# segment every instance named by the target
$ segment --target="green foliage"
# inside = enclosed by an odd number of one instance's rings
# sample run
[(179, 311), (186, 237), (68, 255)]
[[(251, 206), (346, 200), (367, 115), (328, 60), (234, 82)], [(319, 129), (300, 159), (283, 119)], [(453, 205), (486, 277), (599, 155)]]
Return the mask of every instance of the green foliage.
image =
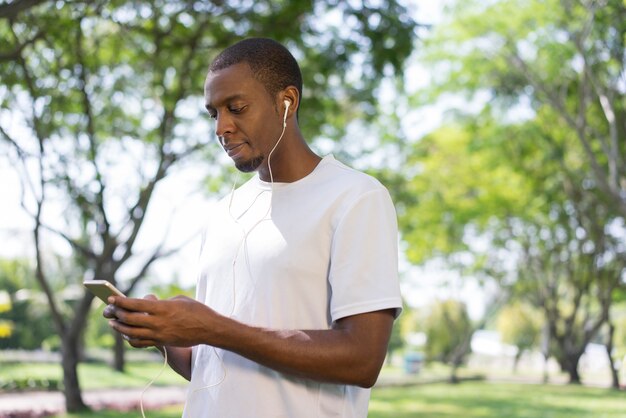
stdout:
[(86, 348), (113, 348), (115, 342), (113, 332), (108, 324), (108, 320), (102, 316), (103, 311), (105, 304), (98, 299), (94, 299), (93, 305), (96, 305), (89, 311), (89, 319), (85, 329), (84, 340)]
[(497, 321), (497, 329), (501, 336), (503, 342), (516, 346), (520, 352), (534, 348), (539, 342), (543, 320), (539, 312), (530, 305), (517, 302), (507, 305), (500, 311)]
[(626, 355), (626, 316), (622, 316), (614, 321), (615, 329), (614, 339), (615, 353), (614, 358), (619, 359), (623, 359)]
[(13, 322), (11, 321), (4, 320), (0, 320), (0, 339), (3, 339), (10, 338), (13, 332), (14, 326)]
[(195, 288), (192, 286), (183, 286), (175, 281), (170, 283), (164, 284), (152, 287), (151, 290), (157, 297), (161, 299), (165, 299), (173, 297), (179, 295), (184, 295), (190, 297), (194, 297), (195, 292)]
[[(484, 231), (494, 219), (501, 219), (527, 205), (531, 191), (525, 174), (513, 172), (509, 164), (502, 164), (503, 156), (499, 149), (483, 145), (483, 136), (474, 136), (470, 130), (461, 126), (450, 126), (435, 131), (416, 143), (406, 163), (414, 169), (397, 200), (401, 201), (398, 214), (404, 239), (411, 244), (407, 251), (409, 259), (418, 264), (434, 257), (468, 249), (472, 237), (466, 235), (467, 229), (472, 227)], [(403, 196), (412, 196), (414, 200), (403, 204)]]
[(425, 322), (425, 331), (427, 339), (425, 349), (425, 353), (429, 361), (438, 360), (445, 363), (452, 362), (458, 362), (460, 365), (464, 357), (471, 351), (463, 348), (467, 341), (473, 331), (471, 322), (469, 318), (465, 304), (460, 301), (450, 300), (441, 301), (434, 304), (430, 313)]
[(10, 311), (12, 307), (12, 304), (9, 293), (5, 290), (1, 290), (0, 293), (0, 314), (4, 312)]
[(427, 41), (421, 56), (433, 71), (433, 83), (415, 102), (461, 94), (476, 104), (450, 112), (451, 127), (441, 128), (414, 144), (406, 162), (412, 168), (396, 199), (402, 200), (399, 215), (404, 237), (409, 245), (408, 259), (420, 264), (434, 258), (446, 260), (451, 268), (471, 269), (474, 276), (491, 279), (544, 312), (560, 365), (577, 381), (577, 362), (586, 345), (600, 331), (626, 266), (626, 250), (623, 240), (626, 205), (624, 189), (626, 182), (626, 131), (618, 121), (626, 120), (623, 84), (626, 24), (626, 7), (622, 1), (593, 2), (496, 0), (491, 2), (453, 1), (448, 18)]
[[(53, 199), (56, 205), (64, 208), (60, 222), (47, 226), (71, 246), (73, 273), (61, 274), (69, 284), (79, 282), (87, 275), (115, 281), (117, 271), (127, 260), (141, 258), (133, 248), (156, 185), (183, 159), (203, 158), (208, 172), (219, 173), (218, 146), (211, 146), (211, 128), (203, 106), (203, 85), (207, 64), (221, 49), (244, 37), (268, 35), (286, 44), (301, 62), (306, 85), (299, 122), (307, 138), (323, 137), (340, 140), (349, 121), (371, 114), (378, 85), (383, 77), (401, 77), (404, 62), (412, 51), (416, 25), (403, 3), (393, 0), (382, 5), (355, 7), (348, 3), (329, 1), (278, 2), (260, 1), (244, 5), (215, 2), (156, 1), (98, 1), (80, 3), (66, 1), (46, 2), (23, 10), (18, 17), (0, 19), (0, 71), (3, 80), (0, 87), (1, 145), (9, 147), (9, 158), (23, 175), (24, 184), (33, 184), (26, 208), (32, 214), (38, 213), (32, 198)], [(21, 170), (20, 164), (42, 168), (38, 170)]]
[[(184, 161), (195, 158), (208, 167), (207, 173), (218, 171), (220, 150), (212, 145), (211, 128), (203, 104), (203, 84), (208, 63), (220, 50), (245, 37), (266, 35), (286, 44), (302, 64), (305, 81), (300, 125), (306, 138), (342, 138), (350, 121), (375, 114), (375, 95), (382, 78), (401, 78), (403, 63), (412, 51), (416, 25), (402, 2), (391, 0), (379, 4), (353, 6), (351, 2), (321, 1), (280, 2), (265, 0), (236, 4), (230, 2), (97, 0), (86, 2), (62, 1), (32, 3), (18, 14), (0, 18), (0, 137), (3, 153), (20, 174), (26, 212), (32, 215), (36, 233), (38, 280), (47, 300), (57, 336), (49, 336), (46, 341), (53, 347), (60, 341), (64, 354), (79, 350), (93, 296), (83, 290), (71, 300), (64, 300), (52, 290), (55, 286), (71, 289), (86, 278), (98, 278), (135, 286), (145, 275), (154, 261), (173, 250), (154, 242), (139, 252), (137, 245), (154, 192), (160, 182)], [(61, 247), (40, 245), (52, 234), (65, 243), (68, 256), (56, 271), (49, 261), (61, 252)], [(87, 332), (93, 343), (108, 344), (100, 323)], [(65, 387), (73, 403), (68, 409), (82, 407), (77, 387)], [(136, 265), (137, 276), (121, 276), (128, 264)]]
[(58, 391), (60, 388), (60, 382), (57, 380), (40, 379), (24, 378), (19, 378), (6, 381), (0, 380), (0, 391), (9, 391), (16, 392), (14, 391), (37, 390), (43, 390)]
[(413, 317), (412, 312), (413, 311), (407, 303), (403, 300), (402, 314), (394, 322), (392, 332), (388, 345), (388, 360), (390, 361), (394, 352), (402, 349), (406, 344), (406, 338), (409, 332), (414, 332), (412, 320)]
[(11, 348), (34, 349), (41, 348), (43, 341), (56, 333), (47, 311), (47, 307), (41, 293), (34, 289), (34, 273), (28, 261), (19, 259), (8, 260), (3, 258), (0, 262), (0, 288), (4, 289), (0, 294), (0, 298), (4, 298), (0, 302), (6, 308), (0, 311), (0, 348)]
[[(405, 60), (412, 52), (417, 27), (404, 3), (394, 0), (377, 5), (353, 7), (350, 3), (330, 1), (279, 2), (259, 1), (246, 5), (195, 2), (192, 8), (186, 1), (152, 1), (139, 3), (129, 1), (43, 4), (20, 15), (19, 21), (0, 20), (0, 31), (6, 41), (0, 49), (6, 107), (17, 100), (18, 91), (30, 91), (32, 98), (40, 97), (38, 129), (47, 137), (98, 133), (99, 142), (127, 137), (155, 143), (165, 130), (181, 141), (196, 142), (208, 134), (189, 130), (199, 116), (203, 82), (208, 61), (220, 50), (239, 39), (251, 36), (268, 36), (287, 44), (301, 62), (305, 84), (301, 125), (307, 139), (320, 136), (322, 126), (326, 137), (340, 138), (347, 122), (356, 117), (373, 116), (376, 89), (383, 76), (396, 75), (401, 77)], [(194, 97), (194, 110), (179, 111), (181, 100)], [(93, 103), (92, 116), (86, 113), (84, 92)], [(164, 113), (169, 120), (156, 123), (147, 120), (158, 121)]]

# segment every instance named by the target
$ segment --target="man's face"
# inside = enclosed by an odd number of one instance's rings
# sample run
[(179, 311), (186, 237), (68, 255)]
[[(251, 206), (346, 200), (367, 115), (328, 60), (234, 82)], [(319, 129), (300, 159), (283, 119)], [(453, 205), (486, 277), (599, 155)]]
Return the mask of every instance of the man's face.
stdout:
[(209, 113), (216, 121), (216, 133), (223, 148), (232, 159), (239, 170), (245, 172), (251, 172), (263, 167), (267, 164), (266, 157), (280, 135), (282, 127), (282, 122), (276, 106), (262, 84), (255, 79), (252, 72), (246, 63), (240, 63), (208, 74), (205, 83), (205, 104)]

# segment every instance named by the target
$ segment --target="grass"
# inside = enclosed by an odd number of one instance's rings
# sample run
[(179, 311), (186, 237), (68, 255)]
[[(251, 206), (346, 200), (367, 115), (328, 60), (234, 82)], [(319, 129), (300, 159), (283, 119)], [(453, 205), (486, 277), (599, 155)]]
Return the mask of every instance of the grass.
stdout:
[[(558, 418), (614, 418), (623, 417), (626, 409), (626, 398), (624, 394), (616, 391), (578, 386), (543, 385), (477, 382), (468, 382), (456, 385), (452, 385), (440, 383), (401, 388), (374, 388), (368, 418), (407, 418), (411, 417), (428, 418)], [(137, 412), (119, 412), (102, 411), (89, 413), (62, 415), (56, 418), (137, 418)], [(168, 418), (181, 417), (182, 406), (175, 406), (156, 411), (149, 411), (145, 414), (149, 418)]]
[[(77, 414), (67, 414), (54, 416), (56, 418), (136, 418), (141, 415), (136, 411), (125, 412), (111, 411), (98, 411), (96, 412), (84, 412)], [(168, 407), (157, 411), (146, 411), (146, 418), (180, 418), (182, 414), (182, 406), (176, 406), (172, 407)]]
[(592, 388), (580, 386), (519, 384), (479, 382), (468, 382), (456, 385), (451, 385), (440, 383), (401, 388), (381, 388), (373, 390), (369, 418), (407, 418), (411, 417), (430, 418), (499, 418), (503, 417), (512, 418), (614, 418), (623, 417), (626, 409), (626, 398), (623, 393), (607, 389)]
[[(439, 383), (421, 384), (405, 387), (374, 387), (370, 404), (369, 418), (407, 418), (411, 417), (430, 418), (502, 418), (615, 418), (624, 416), (626, 409), (626, 398), (624, 392), (582, 386), (529, 384), (480, 381), (472, 381), (454, 385)], [(84, 389), (100, 389), (108, 387), (142, 387), (160, 371), (162, 364), (156, 361), (132, 361), (127, 364), (127, 371), (123, 373), (115, 372), (106, 363), (88, 363), (79, 365), (79, 375)], [(35, 363), (2, 363), (0, 369), (0, 380), (28, 377), (43, 379), (61, 379), (61, 368), (59, 364)], [(96, 411), (87, 413), (60, 415), (56, 418), (138, 418), (138, 411), (123, 412), (117, 411)], [(434, 365), (426, 368), (413, 379), (418, 383), (448, 376), (446, 367)], [(146, 412), (147, 418), (172, 418), (181, 416), (182, 405)], [(156, 380), (155, 385), (175, 385), (186, 384), (183, 379), (168, 369)], [(406, 377), (400, 368), (385, 367), (380, 380)], [(472, 370), (464, 370), (460, 375), (473, 375)]]
[[(142, 387), (159, 373), (162, 367), (162, 363), (145, 361), (147, 362), (128, 362), (125, 373), (115, 371), (108, 365), (104, 363), (88, 363), (80, 364), (78, 368), (79, 379), (83, 389), (99, 389), (111, 387)], [(0, 369), (0, 381), (23, 378), (25, 376), (35, 379), (57, 380), (62, 381), (62, 369), (59, 364), (43, 363), (3, 363)], [(185, 384), (185, 380), (167, 367), (155, 383), (156, 386), (175, 385)]]

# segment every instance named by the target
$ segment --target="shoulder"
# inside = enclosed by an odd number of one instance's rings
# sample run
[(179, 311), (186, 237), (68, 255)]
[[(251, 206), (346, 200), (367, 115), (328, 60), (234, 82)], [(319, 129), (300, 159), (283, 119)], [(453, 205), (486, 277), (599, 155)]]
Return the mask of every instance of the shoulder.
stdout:
[(395, 209), (389, 193), (385, 186), (376, 178), (368, 174), (350, 167), (335, 159), (331, 156), (327, 156), (320, 164), (316, 179), (311, 183), (310, 192), (315, 199), (315, 206), (327, 207), (333, 214), (333, 222), (335, 226), (339, 225), (346, 216), (351, 216), (358, 212), (362, 212), (368, 218), (375, 216), (395, 218)]
[(332, 156), (326, 156), (320, 164), (320, 173), (319, 180), (324, 183), (332, 189), (346, 193), (354, 197), (376, 191), (387, 193), (385, 186), (376, 178), (368, 174), (348, 166), (337, 160)]

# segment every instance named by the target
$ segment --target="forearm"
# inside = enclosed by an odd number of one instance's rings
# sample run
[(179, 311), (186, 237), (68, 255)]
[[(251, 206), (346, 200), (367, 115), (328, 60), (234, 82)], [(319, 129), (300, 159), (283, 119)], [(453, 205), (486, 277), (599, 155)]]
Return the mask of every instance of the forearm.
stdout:
[(366, 387), (372, 386), (378, 376), (378, 371), (374, 371), (372, 367), (368, 367), (369, 362), (365, 359), (360, 359), (356, 352), (352, 354), (348, 344), (345, 344), (346, 337), (342, 335), (340, 331), (331, 330), (321, 331), (277, 331), (262, 329), (249, 329), (240, 333), (230, 341), (231, 345), (223, 347), (256, 362), (278, 371), (298, 376), (321, 381), (356, 385)]
[(297, 331), (275, 330), (247, 326), (229, 319), (224, 320), (223, 326), (213, 338), (217, 338), (219, 347), (235, 352), (249, 359), (281, 372), (321, 381), (348, 384), (364, 387), (370, 387), (375, 383), (384, 360), (390, 327), (393, 321), (391, 314), (387, 311), (367, 313), (367, 327), (355, 327), (339, 325), (328, 330)]
[[(134, 347), (158, 346), (187, 347), (204, 344), (221, 348), (237, 353), (249, 359), (278, 371), (316, 380), (349, 384), (367, 387), (374, 385), (384, 360), (393, 322), (393, 310), (384, 310), (360, 314), (340, 319), (334, 323), (332, 329), (322, 330), (278, 330), (249, 326), (217, 313), (205, 305), (184, 297), (163, 301), (153, 301), (118, 297), (113, 300), (114, 306), (110, 316), (117, 318), (109, 323), (115, 330), (128, 336), (129, 342)], [(186, 378), (191, 376), (191, 352), (189, 348), (179, 352), (176, 348), (173, 353), (172, 368)]]

